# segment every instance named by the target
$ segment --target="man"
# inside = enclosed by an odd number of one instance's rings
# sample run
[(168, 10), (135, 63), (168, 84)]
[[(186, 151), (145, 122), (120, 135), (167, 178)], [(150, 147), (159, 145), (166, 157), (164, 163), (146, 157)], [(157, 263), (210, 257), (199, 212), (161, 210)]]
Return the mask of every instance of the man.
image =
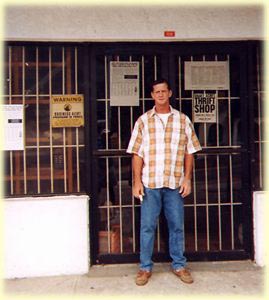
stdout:
[(168, 224), (169, 236), (169, 252), (172, 259), (172, 271), (176, 275), (185, 283), (192, 283), (193, 279), (189, 271), (185, 268), (186, 262), (184, 255), (184, 217), (183, 198), (191, 193), (191, 182), (193, 163), (193, 153), (202, 149), (194, 131), (193, 126), (187, 116), (171, 107), (168, 101), (173, 94), (166, 79), (153, 81), (151, 95), (156, 105), (150, 110), (139, 117), (135, 124), (128, 147), (127, 152), (133, 154), (132, 158), (133, 174), (133, 195), (141, 200), (140, 256), (140, 269), (135, 280), (137, 285), (145, 285), (151, 276), (152, 272), (153, 263), (151, 259), (153, 253), (155, 232), (159, 215), (162, 207)]

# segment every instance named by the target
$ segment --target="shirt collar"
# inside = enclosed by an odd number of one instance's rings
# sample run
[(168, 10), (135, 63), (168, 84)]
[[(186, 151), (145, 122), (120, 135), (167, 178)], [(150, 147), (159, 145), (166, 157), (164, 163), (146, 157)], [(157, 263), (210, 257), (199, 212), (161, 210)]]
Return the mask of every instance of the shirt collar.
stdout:
[[(152, 117), (157, 114), (155, 107), (156, 106), (154, 106), (151, 111), (149, 115), (151, 117)], [(170, 114), (174, 114), (175, 112), (175, 111), (170, 104), (169, 108), (170, 106)]]

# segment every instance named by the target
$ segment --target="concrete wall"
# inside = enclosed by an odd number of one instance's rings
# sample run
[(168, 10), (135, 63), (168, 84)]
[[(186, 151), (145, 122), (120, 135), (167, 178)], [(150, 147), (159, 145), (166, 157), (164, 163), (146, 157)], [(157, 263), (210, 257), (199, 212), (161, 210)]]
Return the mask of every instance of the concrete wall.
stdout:
[(55, 197), (21, 198), (5, 199), (4, 204), (4, 274), (5, 278), (15, 278), (75, 274), (84, 274), (88, 272), (89, 268), (89, 234), (88, 217), (89, 213), (88, 204), (89, 200), (87, 196), (58, 196)]
[[(4, 9), (5, 39), (12, 41), (118, 41), (154, 41), (224, 40), (264, 39), (264, 29), (263, 6), (257, 6), (188, 6), (177, 5), (171, 6), (109, 6), (62, 6), (8, 6)], [(164, 31), (171, 30), (175, 31), (175, 37), (170, 38), (164, 37)]]
[(266, 251), (267, 240), (268, 238), (268, 233), (266, 236), (266, 220), (265, 222), (266, 217), (265, 212), (268, 212), (268, 205), (266, 205), (266, 201), (268, 201), (268, 194), (266, 200), (266, 192), (254, 192), (253, 199), (253, 212), (254, 218), (253, 216), (254, 244), (254, 259), (257, 265), (262, 266), (262, 267), (266, 265), (266, 262), (268, 258)]
[[(87, 196), (57, 196), (53, 197), (21, 198), (5, 199), (4, 204), (4, 278), (16, 278), (76, 274), (86, 274), (89, 269), (89, 208), (88, 204), (89, 200)], [(254, 226), (254, 238), (255, 260), (256, 264), (260, 266), (265, 266), (267, 257), (265, 245), (265, 217), (264, 212), (266, 208), (266, 196), (265, 192), (255, 192), (253, 196)]]

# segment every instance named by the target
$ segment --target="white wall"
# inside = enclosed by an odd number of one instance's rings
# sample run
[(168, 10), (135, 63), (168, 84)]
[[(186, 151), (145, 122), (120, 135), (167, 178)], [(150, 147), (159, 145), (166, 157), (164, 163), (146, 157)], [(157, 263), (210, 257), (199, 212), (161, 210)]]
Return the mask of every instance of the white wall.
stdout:
[(88, 205), (88, 196), (68, 196), (64, 197), (59, 196), (55, 197), (21, 198), (4, 199), (4, 274), (5, 278), (15, 278), (75, 274), (84, 274), (88, 272), (89, 268), (89, 235), (88, 216), (89, 212)]
[[(25, 41), (119, 41), (133, 41), (204, 40), (231, 40), (264, 39), (263, 6), (187, 6), (133, 6), (122, 6), (118, 7), (112, 6), (64, 6), (28, 6), (7, 6), (4, 11), (4, 34), (6, 40)], [(173, 30), (177, 33), (174, 38), (164, 38), (164, 30)]]
[[(60, 275), (77, 274), (84, 274), (88, 273), (89, 267), (89, 221), (88, 217), (89, 213), (88, 196), (54, 196), (56, 197), (20, 198), (4, 199), (4, 238), (3, 242), (4, 248), (4, 278), (16, 278)], [(255, 261), (258, 266), (266, 266), (266, 243), (265, 224), (266, 198), (265, 192), (255, 192), (253, 199), (254, 223), (254, 239)]]
[(254, 192), (253, 201), (253, 216), (254, 243), (254, 259), (257, 265), (262, 266), (262, 267), (266, 265), (267, 257), (266, 248), (268, 239), (268, 235), (266, 235), (266, 216), (265, 212), (268, 212), (267, 207), (268, 209), (268, 204), (266, 208), (266, 201), (268, 201), (268, 196), (266, 200), (266, 192)]

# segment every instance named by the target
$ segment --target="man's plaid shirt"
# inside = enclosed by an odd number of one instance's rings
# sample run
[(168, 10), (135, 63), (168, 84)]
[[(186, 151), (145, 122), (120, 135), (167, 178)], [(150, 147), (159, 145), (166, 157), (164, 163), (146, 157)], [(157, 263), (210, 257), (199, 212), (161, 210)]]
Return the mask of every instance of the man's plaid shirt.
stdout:
[(163, 122), (155, 111), (155, 107), (139, 117), (135, 124), (127, 150), (128, 153), (136, 154), (143, 159), (142, 181), (144, 185), (149, 188), (159, 188), (166, 187), (174, 189), (179, 187), (184, 177), (184, 156), (186, 152), (190, 154), (201, 150), (200, 144), (196, 135), (192, 124), (189, 118), (184, 114), (174, 109), (170, 105), (170, 114), (168, 118), (166, 128), (163, 123)]

